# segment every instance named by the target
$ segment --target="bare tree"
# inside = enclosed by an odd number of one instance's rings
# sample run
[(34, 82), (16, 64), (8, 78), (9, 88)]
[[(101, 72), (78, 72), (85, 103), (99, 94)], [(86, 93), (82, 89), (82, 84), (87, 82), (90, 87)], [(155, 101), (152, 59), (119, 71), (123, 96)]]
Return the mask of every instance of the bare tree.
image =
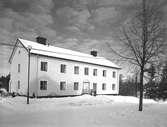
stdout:
[(165, 44), (167, 28), (163, 22), (164, 14), (160, 5), (162, 5), (163, 4), (153, 3), (153, 0), (142, 0), (141, 5), (142, 5), (140, 9), (138, 7), (134, 17), (129, 20), (121, 29), (121, 33), (120, 40), (121, 38), (121, 43), (126, 50), (126, 55), (122, 55), (122, 54), (112, 49), (113, 52), (123, 58), (129, 61), (129, 62), (138, 66), (140, 71), (140, 87), (139, 85), (140, 92), (139, 107), (139, 111), (143, 111), (143, 80), (144, 74), (146, 67), (146, 65), (155, 62), (160, 56), (162, 52), (163, 54)]

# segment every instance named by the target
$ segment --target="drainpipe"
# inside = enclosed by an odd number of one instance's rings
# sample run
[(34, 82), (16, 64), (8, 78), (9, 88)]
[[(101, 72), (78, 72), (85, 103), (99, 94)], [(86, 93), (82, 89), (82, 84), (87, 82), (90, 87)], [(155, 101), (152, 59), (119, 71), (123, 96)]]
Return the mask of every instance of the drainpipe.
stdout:
[(32, 47), (28, 45), (28, 82), (27, 95), (27, 104), (29, 104), (29, 89), (30, 75), (30, 52), (32, 48)]

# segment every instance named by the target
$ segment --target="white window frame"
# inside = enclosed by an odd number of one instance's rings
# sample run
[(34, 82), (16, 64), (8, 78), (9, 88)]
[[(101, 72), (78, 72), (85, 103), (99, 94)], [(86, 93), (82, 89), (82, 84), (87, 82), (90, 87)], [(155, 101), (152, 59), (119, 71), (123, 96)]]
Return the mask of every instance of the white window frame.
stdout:
[(106, 90), (106, 83), (102, 83), (102, 90)]
[(97, 69), (93, 69), (93, 76), (97, 76)]
[(113, 78), (116, 78), (116, 71), (113, 71)]
[(84, 69), (84, 75), (89, 75), (89, 69), (90, 68), (86, 67)]
[(49, 83), (45, 80), (41, 80), (40, 83), (40, 90), (43, 90), (41, 91), (46, 90), (47, 90), (48, 84)]
[(20, 89), (20, 80), (18, 80), (18, 89)]
[(20, 73), (21, 69), (21, 64), (18, 64), (18, 73)]
[(102, 72), (103, 77), (106, 77), (107, 75), (107, 70), (103, 70), (103, 74)]
[(74, 82), (74, 90), (79, 90), (79, 82)]
[(116, 90), (116, 84), (113, 83), (112, 86), (112, 90)]
[(77, 74), (78, 76), (79, 72), (79, 66), (74, 66), (74, 74)]
[(66, 82), (65, 81), (61, 81), (60, 84), (60, 91), (62, 91), (66, 90)]
[(41, 66), (40, 70), (43, 71), (47, 72), (48, 68), (48, 62), (42, 61), (41, 62)]
[(60, 72), (62, 73), (66, 73), (66, 65), (65, 64), (61, 64), (60, 67)]

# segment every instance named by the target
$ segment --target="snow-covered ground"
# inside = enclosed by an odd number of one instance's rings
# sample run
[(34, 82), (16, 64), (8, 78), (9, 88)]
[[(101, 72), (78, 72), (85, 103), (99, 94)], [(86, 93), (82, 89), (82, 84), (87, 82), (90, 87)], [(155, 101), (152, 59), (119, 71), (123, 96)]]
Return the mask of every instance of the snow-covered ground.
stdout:
[(31, 99), (29, 105), (26, 104), (26, 97), (4, 98), (0, 98), (0, 127), (167, 127), (167, 102), (156, 102), (152, 100), (144, 100), (144, 111), (139, 113), (138, 108), (138, 98), (133, 97), (115, 96), (111, 96), (101, 95), (96, 97), (87, 95), (74, 97), (56, 98)]

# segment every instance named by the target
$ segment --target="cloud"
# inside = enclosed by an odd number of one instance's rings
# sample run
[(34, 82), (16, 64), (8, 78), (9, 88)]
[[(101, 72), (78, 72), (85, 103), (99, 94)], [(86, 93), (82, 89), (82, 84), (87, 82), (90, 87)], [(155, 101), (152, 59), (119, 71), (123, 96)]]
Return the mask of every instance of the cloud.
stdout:
[(102, 7), (104, 8), (100, 8), (96, 10), (94, 18), (94, 22), (100, 25), (105, 25), (107, 23), (113, 22), (114, 19), (114, 22), (117, 16), (117, 12), (114, 7), (110, 8), (112, 7), (108, 8), (106, 8)]
[[(14, 44), (16, 40), (18, 37), (30, 40), (35, 40), (35, 39), (38, 35), (42, 35), (49, 38), (49, 40), (53, 41), (56, 36), (56, 30), (51, 27), (54, 25), (54, 21), (51, 12), (51, 10), (54, 5), (52, 0), (40, 0), (36, 1), (32, 0), (26, 1), (28, 0), (6, 0), (4, 1), (0, 1), (0, 11), (1, 9), (0, 16), (0, 41), (4, 43), (10, 43)], [(8, 60), (11, 53), (12, 48), (7, 46), (3, 47), (1, 45), (0, 50), (0, 54), (1, 52), (0, 58), (3, 62), (0, 63), (0, 70), (8, 70), (3, 68), (9, 68)]]

